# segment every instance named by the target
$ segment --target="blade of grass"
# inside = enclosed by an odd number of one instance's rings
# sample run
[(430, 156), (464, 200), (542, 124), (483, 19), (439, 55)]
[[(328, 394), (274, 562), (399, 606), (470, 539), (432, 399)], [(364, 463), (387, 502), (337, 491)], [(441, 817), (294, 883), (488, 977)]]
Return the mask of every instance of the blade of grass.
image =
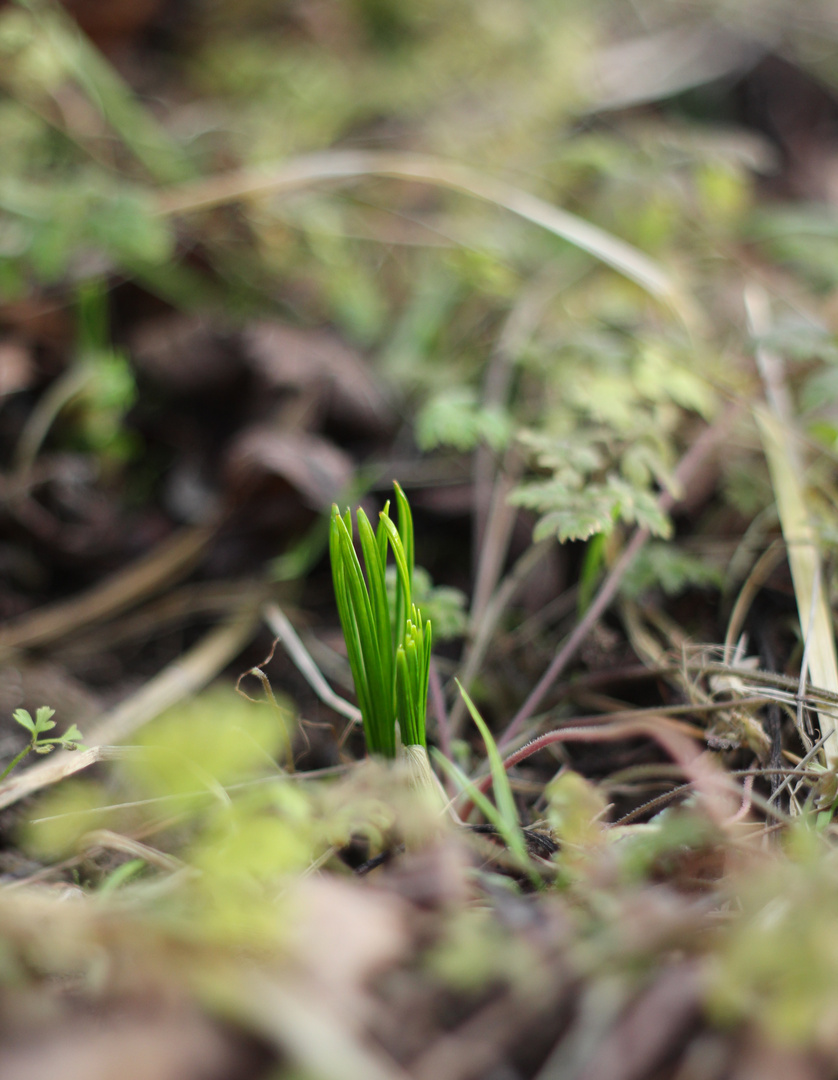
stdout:
[(396, 615), (396, 630), (397, 644), (403, 644), (406, 620), (411, 609), (411, 588), (412, 572), (400, 533), (396, 526), (389, 517), (381, 516), (380, 521), (387, 533), (396, 563), (398, 581)]
[[(789, 433), (787, 427), (766, 409), (756, 409), (755, 414), (769, 467), (782, 530), (786, 543), (802, 634), (805, 638), (812, 684), (817, 687), (838, 694), (838, 665), (831, 614), (824, 590), (816, 588), (820, 572), (820, 557), (816, 534), (809, 517), (802, 483), (788, 451)], [(824, 753), (828, 767), (838, 767), (838, 740), (832, 739), (825, 744)], [(821, 733), (825, 735), (836, 731), (836, 722), (830, 714), (822, 710), (818, 714)]]
[(494, 793), (498, 811), (504, 823), (503, 835), (513, 852), (526, 863), (527, 858), (525, 841), (519, 820), (509, 779), (496, 743), (488, 727), (465, 689), (455, 680), (468, 710), (484, 741), (490, 766)]
[(396, 654), (396, 687), (398, 712), (402, 741), (403, 745), (414, 745), (420, 742), (415, 736), (412, 722), (415, 715), (415, 704), (410, 670), (405, 646), (399, 645)]
[(367, 694), (367, 682), (359, 633), (346, 581), (342, 558), (339, 529), (336, 523), (340, 518), (337, 506), (332, 507), (332, 524), (329, 537), (330, 553), (334, 588), (339, 617), (347, 649), (348, 658), (365, 731), (369, 723), (370, 707)]
[(377, 643), (377, 653), (380, 661), (383, 689), (388, 692), (392, 704), (395, 688), (395, 673), (393, 667), (393, 656), (389, 605), (385, 580), (385, 560), (381, 558), (380, 548), (369, 520), (363, 510), (359, 509), (356, 515), (360, 541), (366, 569), (367, 585), (371, 603), (374, 630)]
[[(422, 742), (426, 747), (426, 722), (428, 707), (428, 701), (430, 677), (430, 670), (432, 647), (432, 631), (430, 619), (425, 624), (423, 635), (423, 676), (421, 684), (422, 693), (420, 707), (420, 715), (422, 719)], [(417, 608), (417, 621), (421, 618)]]
[(398, 483), (394, 482), (398, 508), (398, 530), (404, 549), (408, 575), (408, 594), (412, 596), (412, 579), (415, 560), (414, 528), (411, 508), (404, 492)]
[(516, 821), (516, 828), (510, 831), (508, 823), (498, 809), (459, 768), (454, 762), (444, 757), (437, 748), (432, 748), (432, 753), (436, 762), (457, 788), (459, 793), (466, 795), (471, 803), (479, 809), (488, 823), (493, 825), (515, 858), (536, 886), (541, 885), (541, 879), (531, 864), (520, 827)]
[(429, 622), (424, 633), (421, 627), (418, 610), (414, 607), (413, 612), (418, 622), (408, 620), (405, 641), (397, 650), (397, 686), (399, 698), (399, 712), (403, 741), (407, 745), (417, 745), (426, 746), (426, 720), (430, 657)]

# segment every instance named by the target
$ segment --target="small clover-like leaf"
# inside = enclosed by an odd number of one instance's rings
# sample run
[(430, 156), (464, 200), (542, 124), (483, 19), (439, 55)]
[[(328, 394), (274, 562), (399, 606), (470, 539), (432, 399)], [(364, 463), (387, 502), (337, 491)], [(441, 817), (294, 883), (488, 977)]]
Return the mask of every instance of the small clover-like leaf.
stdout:
[(55, 714), (55, 710), (46, 706), (37, 708), (34, 729), (35, 734), (50, 730), (55, 727), (55, 722), (50, 719)]
[(72, 724), (62, 736), (60, 741), (66, 749), (75, 749), (81, 741), (83, 737), (76, 724)]
[(35, 723), (27, 710), (20, 708), (13, 713), (13, 719), (24, 728), (33, 733), (35, 732)]

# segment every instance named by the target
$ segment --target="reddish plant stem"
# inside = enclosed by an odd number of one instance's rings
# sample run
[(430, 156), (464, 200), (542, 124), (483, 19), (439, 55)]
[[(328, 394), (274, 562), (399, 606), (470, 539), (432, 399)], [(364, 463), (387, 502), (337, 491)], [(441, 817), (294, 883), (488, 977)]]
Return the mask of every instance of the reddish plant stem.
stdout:
[[(609, 572), (587, 611), (568, 638), (498, 740), (498, 747), (504, 747), (510, 743), (536, 711), (547, 692), (574, 656), (585, 639), (604, 614), (617, 592), (627, 570), (650, 536), (648, 528), (640, 528), (635, 531), (623, 552)], [(686, 490), (709, 454), (728, 431), (741, 406), (735, 404), (728, 407), (717, 422), (703, 431), (681, 460), (675, 472), (677, 486), (681, 491)], [(659, 495), (658, 506), (667, 513), (680, 499), (668, 491)]]
[[(714, 822), (721, 825), (735, 813), (736, 805), (724, 774), (714, 761), (695, 745), (693, 741), (679, 729), (678, 725), (664, 716), (654, 718), (617, 721), (599, 726), (575, 726), (556, 730), (537, 737), (504, 760), (503, 766), (507, 770), (551, 744), (576, 741), (607, 742), (646, 735), (657, 742), (682, 769), (689, 781), (705, 796), (709, 813)], [(492, 776), (486, 776), (475, 785), (484, 794), (492, 784)], [(473, 805), (470, 801), (461, 811), (461, 818), (466, 821)]]

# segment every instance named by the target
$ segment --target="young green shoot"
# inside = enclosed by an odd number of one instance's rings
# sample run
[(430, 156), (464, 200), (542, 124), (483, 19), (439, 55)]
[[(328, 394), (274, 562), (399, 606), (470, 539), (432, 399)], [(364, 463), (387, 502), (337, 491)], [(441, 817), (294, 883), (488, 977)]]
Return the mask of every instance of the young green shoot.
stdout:
[[(375, 530), (361, 507), (356, 512), (359, 548), (363, 563), (356, 552), (351, 511), (341, 514), (337, 506), (332, 507), (330, 531), (330, 553), (336, 600), (369, 753), (394, 759), (400, 742), (411, 752), (406, 756), (415, 763), (420, 757), (428, 774), (425, 729), (432, 634), (429, 620), (423, 624), (420, 611), (412, 602), (414, 555), (413, 521), (408, 501), (398, 484), (394, 484), (399, 524), (389, 517), (389, 501), (382, 510)], [(387, 558), (392, 550), (396, 568), (396, 595), (392, 606), (386, 586)]]
[(6, 778), (16, 766), (20, 763), (32, 752), (42, 755), (50, 753), (58, 746), (68, 750), (75, 750), (81, 747), (82, 736), (76, 725), (72, 725), (63, 735), (55, 737), (45, 737), (46, 733), (56, 727), (55, 723), (51, 718), (56, 711), (49, 707), (43, 706), (37, 709), (35, 720), (26, 709), (17, 709), (13, 714), (13, 719), (30, 733), (30, 741), (12, 760), (0, 774), (0, 781)]

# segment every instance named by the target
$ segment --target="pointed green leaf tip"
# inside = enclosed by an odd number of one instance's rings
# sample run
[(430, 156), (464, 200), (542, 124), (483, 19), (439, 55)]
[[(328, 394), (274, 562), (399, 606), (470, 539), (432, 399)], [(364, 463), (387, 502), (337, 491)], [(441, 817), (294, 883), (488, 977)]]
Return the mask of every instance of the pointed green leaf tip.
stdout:
[[(336, 601), (369, 752), (391, 758), (395, 756), (397, 744), (397, 721), (403, 744), (426, 747), (425, 727), (432, 634), (429, 621), (422, 627), (421, 614), (412, 602), (414, 555), (413, 521), (409, 503), (399, 484), (394, 485), (399, 524), (389, 517), (389, 501), (381, 512), (375, 532), (363, 509), (356, 510), (358, 539), (363, 566), (355, 549), (352, 516), (348, 509), (342, 516), (336, 504), (332, 508), (330, 530), (330, 553)], [(388, 551), (393, 551), (397, 583), (394, 611), (385, 587)]]

